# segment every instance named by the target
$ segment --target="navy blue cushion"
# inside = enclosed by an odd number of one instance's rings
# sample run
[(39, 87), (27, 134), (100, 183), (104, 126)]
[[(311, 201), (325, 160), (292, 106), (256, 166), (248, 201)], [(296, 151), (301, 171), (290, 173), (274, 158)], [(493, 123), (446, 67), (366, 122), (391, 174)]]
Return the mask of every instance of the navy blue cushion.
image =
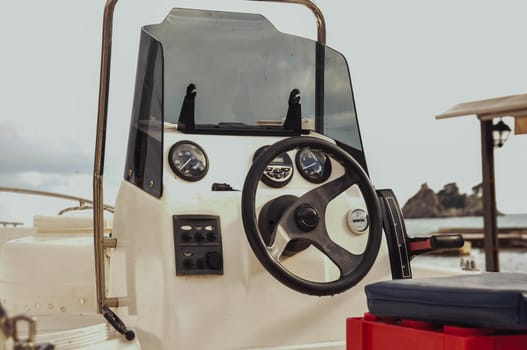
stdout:
[(499, 329), (527, 329), (527, 274), (519, 273), (485, 273), (472, 275), (461, 275), (449, 277), (386, 281), (373, 284), (366, 287), (369, 312), (377, 316), (420, 320), (442, 324)]

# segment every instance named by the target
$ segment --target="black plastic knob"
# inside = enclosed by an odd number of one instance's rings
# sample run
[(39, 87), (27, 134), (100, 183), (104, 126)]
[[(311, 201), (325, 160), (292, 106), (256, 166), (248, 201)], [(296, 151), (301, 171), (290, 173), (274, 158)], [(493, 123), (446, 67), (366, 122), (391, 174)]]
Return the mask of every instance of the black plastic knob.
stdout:
[(208, 252), (206, 256), (207, 267), (212, 270), (219, 270), (221, 267), (222, 262), (221, 259), (221, 255), (217, 252)]
[(311, 231), (317, 227), (320, 221), (319, 213), (316, 209), (311, 206), (307, 204), (302, 204), (296, 208), (295, 213), (295, 217), (298, 225), (303, 231), (307, 232)]
[(192, 269), (193, 265), (192, 259), (184, 259), (183, 261), (183, 265), (185, 269)]
[(205, 267), (205, 263), (204, 263), (203, 259), (198, 259), (196, 263), (197, 268), (199, 269), (203, 269)]
[(212, 242), (216, 240), (217, 238), (216, 233), (212, 231), (207, 233), (207, 240), (210, 242)]

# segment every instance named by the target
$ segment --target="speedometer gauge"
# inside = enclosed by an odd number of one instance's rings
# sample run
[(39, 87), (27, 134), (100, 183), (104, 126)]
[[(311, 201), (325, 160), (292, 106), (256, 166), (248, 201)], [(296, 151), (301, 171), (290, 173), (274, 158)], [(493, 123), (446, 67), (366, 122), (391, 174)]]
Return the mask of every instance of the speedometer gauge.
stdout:
[(306, 148), (297, 152), (295, 163), (301, 175), (307, 180), (313, 183), (321, 183), (327, 180), (331, 173), (331, 162), (328, 156), (324, 153), (320, 151)]
[(206, 174), (208, 170), (208, 159), (206, 154), (200, 146), (190, 141), (180, 141), (172, 146), (169, 152), (169, 163), (171, 168), (177, 176), (185, 180), (194, 182), (203, 178)]

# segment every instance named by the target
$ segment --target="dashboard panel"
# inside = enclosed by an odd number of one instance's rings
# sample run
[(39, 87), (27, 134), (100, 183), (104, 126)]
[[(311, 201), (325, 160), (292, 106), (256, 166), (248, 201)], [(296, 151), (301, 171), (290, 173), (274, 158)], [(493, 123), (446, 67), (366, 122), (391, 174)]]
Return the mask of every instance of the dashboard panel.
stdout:
[[(328, 180), (332, 174), (332, 163), (330, 157), (322, 151), (310, 148), (306, 148), (281, 154), (271, 161), (265, 169), (260, 180), (268, 186), (274, 188), (282, 188), (289, 184), (293, 178), (295, 173), (295, 166), (301, 178), (311, 183), (320, 184)], [(177, 177), (189, 182), (197, 182), (203, 179), (207, 174), (210, 166), (209, 159), (204, 147), (197, 143), (186, 140), (182, 140), (173, 144), (170, 149), (168, 155), (168, 163), (172, 171)], [(270, 145), (266, 145), (258, 147), (252, 157), (252, 162)], [(221, 162), (221, 164), (211, 164), (215, 167), (232, 166), (232, 164), (223, 164), (226, 162)], [(233, 163), (237, 163), (235, 159), (231, 159)]]

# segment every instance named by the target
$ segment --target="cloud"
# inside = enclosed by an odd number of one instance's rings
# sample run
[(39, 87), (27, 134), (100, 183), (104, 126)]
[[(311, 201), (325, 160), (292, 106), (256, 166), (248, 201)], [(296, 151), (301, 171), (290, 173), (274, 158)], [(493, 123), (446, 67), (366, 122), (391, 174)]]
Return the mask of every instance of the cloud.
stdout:
[(87, 178), (86, 184), (89, 184), (90, 178), (85, 175), (70, 176), (56, 173), (51, 174), (31, 171), (29, 172), (20, 172), (5, 174), (0, 173), (0, 186), (5, 187), (25, 188), (44, 189), (53, 189), (75, 181), (74, 178)]
[(93, 166), (93, 161), (92, 156), (87, 154), (72, 140), (49, 140), (49, 134), (45, 134), (27, 135), (22, 135), (20, 126), (11, 121), (0, 121), (0, 174), (11, 175), (22, 173), (67, 174), (87, 174), (92, 172)]

